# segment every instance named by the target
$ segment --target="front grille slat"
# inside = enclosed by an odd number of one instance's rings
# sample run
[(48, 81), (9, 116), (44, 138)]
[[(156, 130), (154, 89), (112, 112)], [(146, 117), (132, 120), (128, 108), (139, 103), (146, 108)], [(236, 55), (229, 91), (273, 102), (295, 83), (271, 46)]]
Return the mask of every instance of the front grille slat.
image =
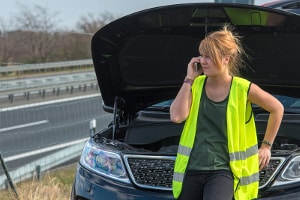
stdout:
[(260, 171), (259, 182), (259, 188), (261, 189), (265, 187), (272, 181), (274, 177), (277, 173), (277, 172), (280, 168), (282, 166), (283, 162), (285, 159), (281, 157), (272, 158), (271, 159), (268, 166), (262, 170)]
[[(175, 161), (175, 157), (167, 156), (158, 156), (136, 155), (124, 155), (125, 163), (127, 167), (129, 174), (133, 182), (139, 187), (160, 190), (167, 190), (172, 191), (172, 182), (174, 165)], [(282, 165), (284, 160), (281, 156), (277, 158), (271, 158), (269, 166), (261, 171), (260, 172), (260, 189), (266, 187), (274, 177)]]

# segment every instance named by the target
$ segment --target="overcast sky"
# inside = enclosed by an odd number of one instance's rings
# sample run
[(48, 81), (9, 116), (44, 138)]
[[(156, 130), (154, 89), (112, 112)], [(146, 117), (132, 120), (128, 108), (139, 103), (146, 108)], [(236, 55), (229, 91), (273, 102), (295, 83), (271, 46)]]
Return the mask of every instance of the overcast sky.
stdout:
[[(122, 16), (137, 11), (157, 6), (164, 5), (182, 3), (207, 2), (211, 2), (214, 0), (0, 0), (1, 4), (0, 13), (0, 19), (6, 21), (11, 18), (12, 20), (16, 14), (20, 13), (20, 9), (21, 5), (24, 5), (30, 9), (37, 5), (47, 8), (49, 11), (49, 13), (57, 13), (56, 17), (59, 22), (59, 26), (69, 28), (73, 28), (80, 17), (86, 15), (90, 13), (96, 16), (107, 11), (111, 13), (115, 16)], [(255, 4), (259, 5), (266, 2), (271, 0), (255, 0)]]

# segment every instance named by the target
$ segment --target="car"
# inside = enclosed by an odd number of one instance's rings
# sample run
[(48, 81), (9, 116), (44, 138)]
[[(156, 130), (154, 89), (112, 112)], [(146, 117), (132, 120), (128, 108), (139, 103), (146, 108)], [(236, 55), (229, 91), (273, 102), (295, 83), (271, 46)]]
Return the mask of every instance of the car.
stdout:
[(274, 0), (276, 1), (271, 1), (263, 4), (262, 6), (264, 6), (268, 7), (282, 10), (295, 13), (298, 14), (300, 14), (300, 0)]
[[(165, 200), (173, 199), (172, 192), (172, 180), (174, 164), (183, 123), (176, 124), (170, 121), (169, 106), (179, 90), (185, 77), (187, 64), (191, 57), (198, 55), (198, 45), (202, 38), (209, 32), (219, 29), (225, 24), (231, 24), (242, 38), (242, 43), (250, 57), (246, 59), (247, 65), (241, 75), (268, 91), (282, 102), (285, 108), (283, 120), (272, 150), (272, 156), (269, 166), (260, 172), (259, 199), (265, 200), (272, 199), (287, 199), (292, 200), (299, 199), (300, 195), (300, 83), (299, 75), (300, 51), (300, 16), (278, 10), (255, 5), (218, 3), (190, 3), (162, 6), (144, 10), (119, 18), (98, 30), (94, 35), (91, 42), (92, 57), (105, 111), (112, 113), (112, 122), (89, 138), (83, 150), (77, 169), (71, 195), (71, 200), (90, 200), (94, 199), (125, 200)], [(258, 142), (261, 143), (269, 114), (257, 106), (253, 105), (257, 129)]]

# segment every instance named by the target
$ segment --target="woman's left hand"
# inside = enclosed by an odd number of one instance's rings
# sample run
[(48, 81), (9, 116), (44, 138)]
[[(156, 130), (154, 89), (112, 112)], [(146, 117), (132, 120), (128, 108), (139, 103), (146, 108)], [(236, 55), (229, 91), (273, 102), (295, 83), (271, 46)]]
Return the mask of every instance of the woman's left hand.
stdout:
[(259, 158), (259, 166), (260, 170), (261, 170), (266, 167), (268, 166), (271, 156), (271, 148), (264, 145), (263, 145), (259, 148), (258, 152)]

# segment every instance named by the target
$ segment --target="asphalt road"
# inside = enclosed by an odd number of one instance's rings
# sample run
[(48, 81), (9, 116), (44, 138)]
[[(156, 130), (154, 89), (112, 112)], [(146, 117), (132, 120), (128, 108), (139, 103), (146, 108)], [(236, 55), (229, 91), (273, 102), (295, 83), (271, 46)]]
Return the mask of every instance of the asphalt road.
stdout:
[[(112, 115), (103, 111), (102, 106), (102, 100), (100, 95), (94, 95), (74, 97), (68, 99), (64, 99), (34, 104), (29, 104), (24, 106), (14, 107), (6, 109), (0, 109), (0, 149), (4, 158), (12, 157), (29, 152), (38, 151), (41, 149), (45, 149), (56, 146), (67, 144), (74, 141), (89, 137), (89, 121), (96, 118), (97, 124), (96, 130), (102, 130), (111, 121)], [(53, 151), (53, 150), (39, 154), (34, 157), (26, 157), (19, 159), (12, 160), (6, 163), (9, 169), (14, 169), (25, 164), (31, 160), (35, 159)], [(0, 168), (0, 174), (2, 172)]]

